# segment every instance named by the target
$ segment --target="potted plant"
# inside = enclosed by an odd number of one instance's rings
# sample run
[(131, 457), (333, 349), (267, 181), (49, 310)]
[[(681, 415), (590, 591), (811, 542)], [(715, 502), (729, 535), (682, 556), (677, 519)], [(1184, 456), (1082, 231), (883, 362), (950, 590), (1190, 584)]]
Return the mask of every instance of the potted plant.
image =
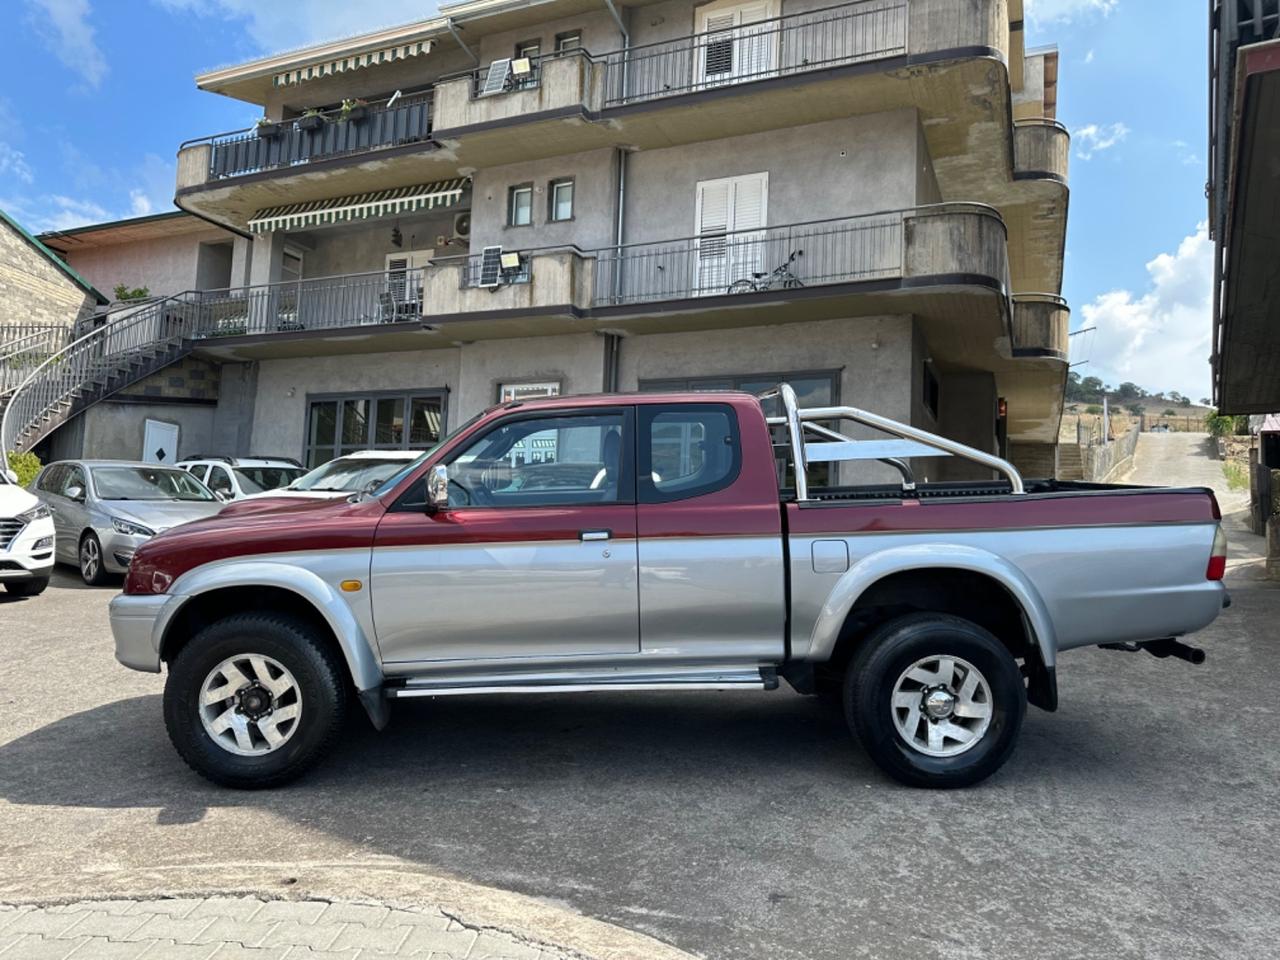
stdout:
[(276, 136), (280, 133), (281, 126), (280, 122), (272, 120), (264, 116), (257, 119), (255, 126), (257, 135), (262, 138), (271, 138)]
[(367, 117), (369, 109), (366, 101), (360, 98), (344, 99), (341, 106), (341, 119), (356, 122), (362, 121)]
[(314, 131), (319, 129), (325, 124), (325, 118), (319, 109), (311, 108), (305, 111), (296, 123), (299, 129), (306, 131)]

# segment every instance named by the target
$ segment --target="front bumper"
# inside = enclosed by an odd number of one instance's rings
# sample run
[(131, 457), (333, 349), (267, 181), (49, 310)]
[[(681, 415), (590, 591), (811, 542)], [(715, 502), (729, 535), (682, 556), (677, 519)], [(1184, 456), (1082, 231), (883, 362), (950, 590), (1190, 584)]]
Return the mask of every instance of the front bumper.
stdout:
[(166, 595), (128, 596), (120, 594), (109, 603), (109, 620), (115, 643), (115, 658), (126, 667), (145, 672), (159, 672), (161, 661), (159, 647), (165, 625), (182, 598)]
[(123, 534), (118, 532), (111, 526), (96, 528), (102, 546), (103, 564), (107, 571), (117, 574), (125, 574), (136, 550), (152, 537)]
[(54, 527), (51, 519), (46, 517), (30, 523), (23, 527), (6, 548), (0, 550), (0, 583), (18, 581), (49, 578), (54, 564)]

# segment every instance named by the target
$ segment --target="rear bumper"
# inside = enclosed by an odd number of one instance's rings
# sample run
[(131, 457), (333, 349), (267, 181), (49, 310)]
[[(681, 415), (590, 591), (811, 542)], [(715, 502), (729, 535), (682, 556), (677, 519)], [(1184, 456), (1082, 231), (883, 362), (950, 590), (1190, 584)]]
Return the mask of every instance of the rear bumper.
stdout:
[(173, 609), (170, 605), (178, 598), (169, 595), (137, 596), (120, 595), (114, 598), (109, 605), (109, 620), (115, 643), (116, 660), (128, 668), (146, 672), (159, 672), (161, 661), (159, 647), (164, 625)]

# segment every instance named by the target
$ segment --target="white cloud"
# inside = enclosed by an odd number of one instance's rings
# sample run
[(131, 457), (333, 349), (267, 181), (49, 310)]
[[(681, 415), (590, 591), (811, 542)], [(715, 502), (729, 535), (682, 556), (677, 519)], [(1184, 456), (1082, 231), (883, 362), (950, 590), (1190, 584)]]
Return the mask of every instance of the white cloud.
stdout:
[(7, 143), (0, 140), (0, 177), (10, 176), (25, 184), (31, 184), (34, 179), (33, 173), (25, 158), (24, 154)]
[(0, 205), (28, 230), (33, 233), (64, 229), (107, 220), (115, 219), (109, 211), (94, 201), (70, 197), (58, 194), (46, 194), (37, 196), (24, 196), (0, 199)]
[(200, 16), (213, 16), (232, 21), (241, 21), (250, 38), (265, 52), (274, 52), (370, 31), (383, 26), (410, 22), (435, 16), (436, 4), (422, 0), (382, 0), (374, 6), (376, 19), (371, 20), (370, 5), (343, 0), (297, 0), (291, 3), (260, 0), (152, 0), (158, 5), (173, 11), (187, 11)]
[(1095, 51), (1091, 48), (1086, 54), (1083, 62), (1086, 64), (1090, 64), (1094, 61), (1095, 57)]
[(1122, 122), (1107, 124), (1090, 124), (1072, 131), (1072, 139), (1076, 146), (1076, 154), (1080, 159), (1088, 161), (1097, 153), (1108, 150), (1125, 140), (1131, 130)]
[(1040, 24), (1055, 23), (1066, 23), (1078, 18), (1097, 15), (1106, 16), (1117, 8), (1119, 0), (1026, 0), (1025, 12), (1028, 18)]
[(138, 167), (129, 171), (98, 171), (90, 182), (124, 187), (108, 191), (91, 186), (86, 190), (94, 199), (53, 192), (25, 192), (0, 198), (0, 205), (33, 233), (57, 230), (173, 210), (174, 176), (173, 165), (154, 154), (146, 154)]
[(1083, 375), (1096, 375), (1112, 385), (1129, 380), (1153, 392), (1172, 389), (1195, 398), (1210, 395), (1211, 310), (1213, 245), (1208, 236), (1207, 223), (1201, 222), (1194, 233), (1182, 239), (1174, 253), (1162, 253), (1146, 264), (1150, 280), (1149, 289), (1139, 296), (1128, 290), (1114, 290), (1101, 295), (1081, 309), (1085, 327), (1095, 326), (1089, 367), (1081, 368)]
[(92, 87), (98, 87), (109, 70), (106, 58), (95, 42), (95, 29), (88, 23), (91, 10), (88, 0), (27, 0), (31, 21), (47, 46), (65, 66), (76, 72)]

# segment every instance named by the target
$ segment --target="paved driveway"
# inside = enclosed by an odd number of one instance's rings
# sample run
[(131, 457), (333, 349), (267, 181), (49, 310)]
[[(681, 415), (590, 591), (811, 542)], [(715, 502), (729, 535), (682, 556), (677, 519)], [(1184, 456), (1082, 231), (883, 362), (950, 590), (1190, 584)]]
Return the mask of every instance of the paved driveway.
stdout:
[(1280, 705), (1276, 650), (1280, 589), (1254, 580), (1247, 564), (1232, 571), (1235, 605), (1198, 640), (1210, 653), (1206, 666), (1098, 650), (1068, 653), (1060, 664), (1062, 708), (1055, 716), (1031, 709), (1019, 749), (1003, 772), (980, 787), (955, 794), (914, 791), (889, 783), (848, 739), (840, 715), (821, 702), (789, 694), (633, 694), (532, 698), (449, 698), (399, 709), (383, 735), (358, 722), (335, 755), (303, 783), (271, 793), (233, 793), (212, 788), (183, 768), (165, 738), (160, 715), (161, 678), (128, 672), (113, 663), (104, 608), (111, 591), (87, 590), (62, 575), (41, 599), (0, 604), (0, 900), (16, 898), (51, 877), (73, 878), (84, 896), (113, 871), (132, 870), (208, 888), (277, 889), (318, 863), (354, 869), (393, 864), (541, 897), (715, 958), (979, 958), (1260, 957), (1273, 955), (1280, 928), (1280, 828)]

